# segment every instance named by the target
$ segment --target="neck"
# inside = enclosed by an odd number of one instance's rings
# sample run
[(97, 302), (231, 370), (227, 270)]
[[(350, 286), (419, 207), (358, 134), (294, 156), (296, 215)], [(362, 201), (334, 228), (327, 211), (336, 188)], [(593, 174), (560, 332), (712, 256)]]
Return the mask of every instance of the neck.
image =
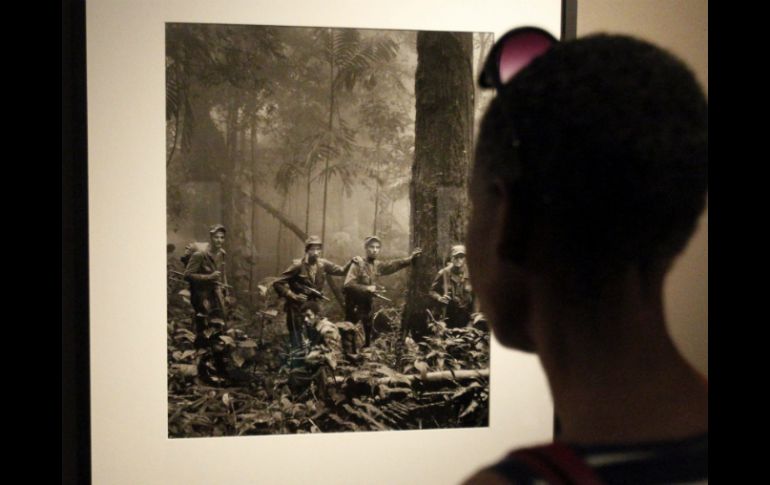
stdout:
[(705, 382), (680, 355), (667, 333), (663, 314), (662, 293), (662, 275), (651, 281), (641, 276), (639, 272), (631, 270), (602, 289), (591, 302), (574, 298), (574, 291), (565, 291), (563, 280), (542, 281), (534, 285), (532, 332), (540, 358), (549, 381), (562, 431), (559, 440), (579, 444), (617, 443), (673, 440), (708, 432), (708, 391)]

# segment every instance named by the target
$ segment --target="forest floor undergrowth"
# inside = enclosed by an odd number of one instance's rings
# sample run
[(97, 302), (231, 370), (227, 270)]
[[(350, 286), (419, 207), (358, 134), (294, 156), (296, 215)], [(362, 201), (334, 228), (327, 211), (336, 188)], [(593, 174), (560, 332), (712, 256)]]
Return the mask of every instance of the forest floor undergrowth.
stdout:
[(168, 362), (168, 437), (199, 437), (453, 428), (488, 426), (489, 390), (489, 330), (470, 327), (449, 329), (441, 322), (431, 323), (429, 335), (417, 342), (401, 334), (399, 307), (384, 307), (379, 310), (380, 333), (371, 346), (362, 350), (353, 358), (342, 358), (335, 367), (303, 365), (301, 357), (290, 352), (285, 333), (285, 314), (275, 309), (258, 311), (250, 316), (241, 306), (237, 308), (227, 330), (217, 338), (221, 351), (216, 359), (208, 348), (195, 350), (190, 308), (177, 298), (175, 306), (170, 301), (167, 325)]

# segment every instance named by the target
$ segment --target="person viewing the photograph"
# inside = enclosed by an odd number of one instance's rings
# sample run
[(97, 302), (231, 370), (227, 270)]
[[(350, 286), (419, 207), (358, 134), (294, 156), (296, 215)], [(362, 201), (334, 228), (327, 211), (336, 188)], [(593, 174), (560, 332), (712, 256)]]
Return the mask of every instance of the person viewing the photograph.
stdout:
[(516, 451), (467, 479), (466, 484), (544, 483), (706, 483), (708, 478), (708, 382), (681, 356), (666, 328), (662, 284), (676, 257), (687, 244), (706, 205), (708, 182), (708, 103), (692, 72), (673, 55), (647, 42), (624, 36), (599, 34), (560, 43), (540, 29), (526, 28), (509, 32), (492, 48), (479, 83), (498, 90), (481, 123), (470, 187), (471, 213), (467, 235), (468, 263), (473, 287), (498, 341), (506, 347), (537, 354), (547, 377), (559, 426), (553, 443)]

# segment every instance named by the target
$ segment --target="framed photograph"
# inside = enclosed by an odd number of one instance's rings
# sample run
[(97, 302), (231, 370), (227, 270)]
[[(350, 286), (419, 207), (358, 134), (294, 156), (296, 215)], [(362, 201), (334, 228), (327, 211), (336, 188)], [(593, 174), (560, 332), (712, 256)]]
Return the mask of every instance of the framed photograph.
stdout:
[(133, 2), (108, 0), (87, 3), (87, 45), (92, 482), (98, 483), (453, 483), (519, 445), (550, 440), (554, 416), (544, 376), (535, 357), (502, 349), (490, 335), (463, 266), (468, 174), (478, 122), (491, 94), (477, 89), (478, 68), (495, 39), (515, 26), (534, 25), (563, 36), (565, 10), (560, 0), (379, 2), (326, 1)]

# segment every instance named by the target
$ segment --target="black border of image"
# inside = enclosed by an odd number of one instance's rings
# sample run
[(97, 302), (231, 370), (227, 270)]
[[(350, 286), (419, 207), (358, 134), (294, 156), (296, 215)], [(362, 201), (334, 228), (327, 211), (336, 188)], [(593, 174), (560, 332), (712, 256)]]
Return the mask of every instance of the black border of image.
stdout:
[(62, 483), (91, 484), (90, 453), (90, 421), (88, 309), (88, 230), (86, 96), (85, 1), (81, 0), (63, 0), (61, 13), (62, 85), (62, 339)]

